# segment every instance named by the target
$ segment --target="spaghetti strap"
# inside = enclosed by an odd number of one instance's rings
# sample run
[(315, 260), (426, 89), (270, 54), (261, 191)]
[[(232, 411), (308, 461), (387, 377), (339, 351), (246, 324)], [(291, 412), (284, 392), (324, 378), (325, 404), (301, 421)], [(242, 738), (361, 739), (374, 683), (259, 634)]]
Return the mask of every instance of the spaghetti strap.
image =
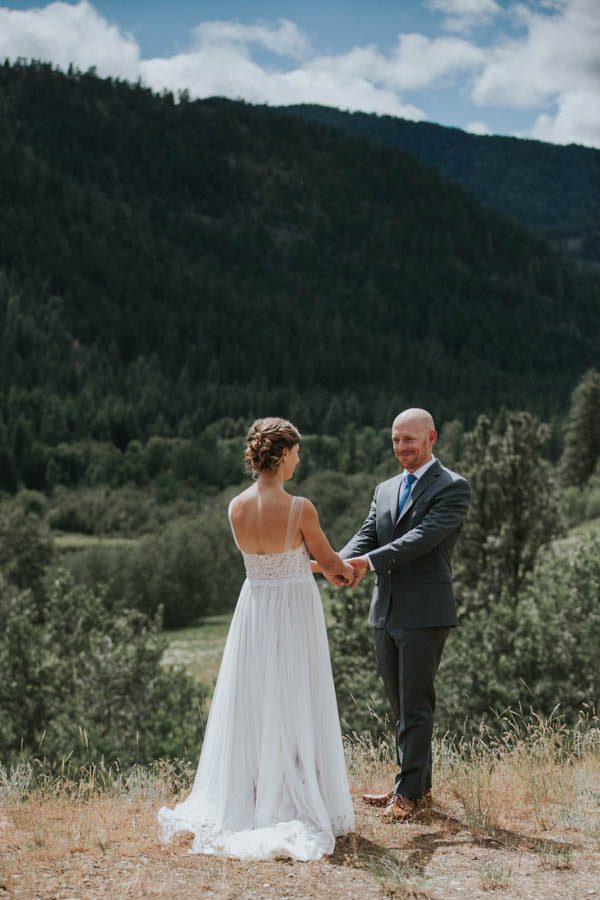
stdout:
[(297, 532), (304, 506), (304, 497), (292, 497), (290, 505), (284, 548), (285, 551), (292, 549), (293, 540)]

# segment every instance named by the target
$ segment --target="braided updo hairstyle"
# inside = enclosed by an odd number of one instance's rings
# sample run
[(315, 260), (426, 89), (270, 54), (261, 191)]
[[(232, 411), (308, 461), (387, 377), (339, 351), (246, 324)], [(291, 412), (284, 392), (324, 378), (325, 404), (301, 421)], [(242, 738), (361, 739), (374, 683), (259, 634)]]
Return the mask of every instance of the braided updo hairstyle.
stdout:
[(255, 477), (263, 471), (275, 471), (280, 464), (284, 450), (292, 448), (300, 442), (301, 435), (294, 425), (287, 420), (276, 417), (268, 417), (256, 420), (251, 426), (246, 437), (246, 448), (244, 457), (247, 468)]

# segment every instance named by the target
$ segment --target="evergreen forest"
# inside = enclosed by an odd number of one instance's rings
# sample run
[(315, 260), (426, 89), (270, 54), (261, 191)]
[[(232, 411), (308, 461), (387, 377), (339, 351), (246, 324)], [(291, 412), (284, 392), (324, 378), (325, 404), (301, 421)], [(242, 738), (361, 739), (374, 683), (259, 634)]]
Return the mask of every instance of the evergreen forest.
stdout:
[(567, 254), (596, 268), (600, 260), (600, 231), (598, 217), (600, 198), (600, 151), (577, 145), (562, 146), (531, 140), (491, 135), (477, 135), (427, 122), (414, 122), (389, 116), (357, 112), (353, 113), (314, 105), (282, 107), (280, 112), (300, 116), (306, 120), (333, 126), (349, 134), (403, 150), (438, 170), (461, 185), (479, 201), (497, 210), (548, 240)]

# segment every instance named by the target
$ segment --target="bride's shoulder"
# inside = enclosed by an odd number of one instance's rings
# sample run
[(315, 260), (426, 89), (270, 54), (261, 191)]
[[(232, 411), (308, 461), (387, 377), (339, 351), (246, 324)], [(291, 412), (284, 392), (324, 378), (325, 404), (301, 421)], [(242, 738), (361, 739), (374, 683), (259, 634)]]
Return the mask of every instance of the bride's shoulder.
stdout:
[(296, 496), (292, 498), (292, 503), (295, 503), (299, 509), (303, 518), (306, 517), (311, 517), (318, 516), (317, 510), (313, 502), (307, 498), (302, 496)]
[(231, 512), (241, 510), (251, 501), (253, 493), (254, 485), (253, 485), (232, 498), (229, 503), (229, 511)]

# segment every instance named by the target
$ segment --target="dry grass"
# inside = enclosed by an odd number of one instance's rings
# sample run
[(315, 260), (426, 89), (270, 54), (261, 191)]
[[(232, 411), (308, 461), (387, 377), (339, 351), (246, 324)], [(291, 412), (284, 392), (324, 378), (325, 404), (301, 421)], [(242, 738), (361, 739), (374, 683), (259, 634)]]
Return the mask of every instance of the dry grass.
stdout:
[(541, 898), (594, 895), (600, 883), (600, 732), (598, 721), (587, 721), (571, 731), (557, 722), (507, 716), (499, 736), (483, 730), (474, 741), (439, 740), (437, 744), (435, 803), (405, 825), (384, 824), (378, 811), (361, 803), (359, 794), (366, 789), (388, 789), (394, 767), (388, 745), (356, 740), (348, 744), (348, 764), (357, 814), (357, 834), (339, 840), (332, 858), (308, 864), (281, 861), (247, 864), (189, 854), (186, 835), (165, 848), (156, 838), (155, 817), (157, 807), (188, 788), (193, 770), (165, 763), (124, 773), (117, 767), (92, 766), (78, 773), (66, 763), (56, 771), (42, 764), (23, 764), (7, 772), (0, 767), (0, 898), (101, 898), (300, 897), (453, 897), (462, 895)]

